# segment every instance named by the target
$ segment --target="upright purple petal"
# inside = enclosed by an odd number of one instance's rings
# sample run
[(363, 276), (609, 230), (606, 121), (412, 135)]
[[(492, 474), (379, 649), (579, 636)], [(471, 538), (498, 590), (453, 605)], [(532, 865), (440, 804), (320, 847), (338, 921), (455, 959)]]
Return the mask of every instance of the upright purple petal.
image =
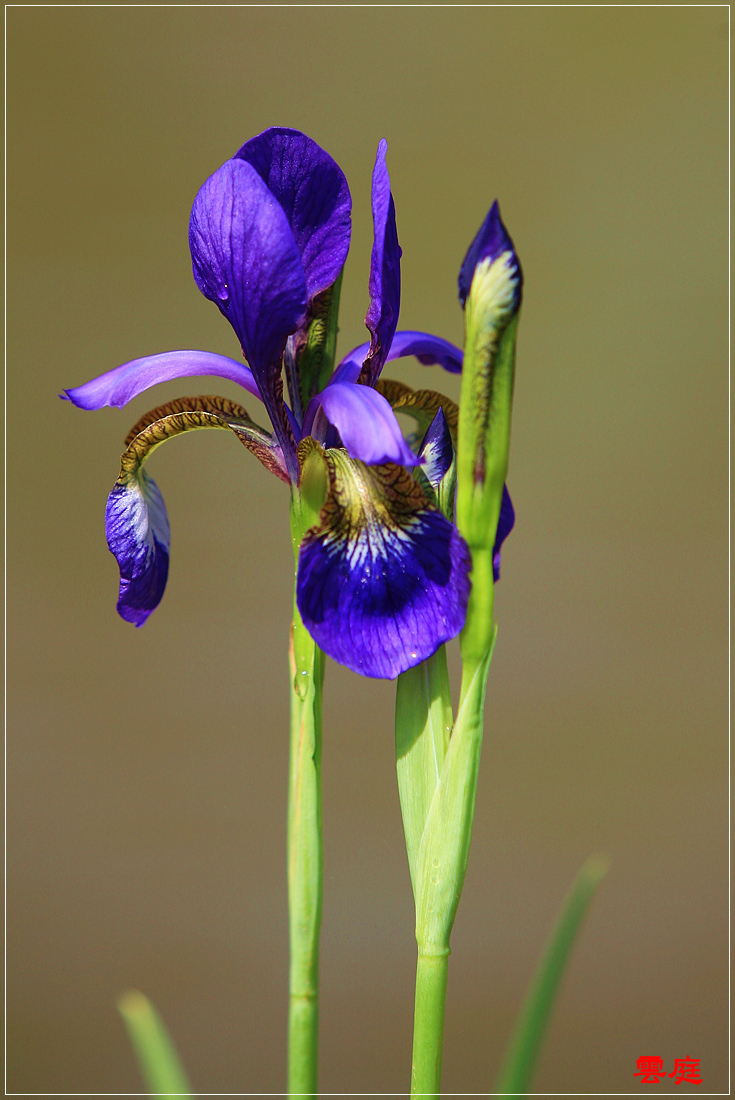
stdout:
[(309, 403), (304, 422), (303, 435), (309, 435), (318, 407), (322, 409), (327, 419), (338, 431), (343, 444), (350, 456), (371, 465), (379, 465), (391, 462), (406, 466), (415, 466), (419, 460), (406, 442), (396, 417), (388, 401), (373, 388), (352, 383), (339, 382), (330, 384)]
[(139, 470), (136, 476), (120, 478), (109, 495), (105, 517), (108, 546), (116, 559), (120, 570), (120, 581), (117, 611), (123, 619), (140, 628), (161, 601), (165, 588), (168, 574), (170, 538), (169, 524), (163, 499), (157, 486), (144, 470)]
[(400, 306), (400, 260), (402, 252), (398, 242), (394, 205), (386, 163), (387, 143), (383, 138), (378, 147), (372, 182), (372, 201), (374, 236), (369, 283), (370, 303), (366, 317), (366, 325), (371, 335), (370, 347), (362, 370), (361, 381), (373, 386), (387, 358), (397, 326)]
[(437, 489), (449, 470), (454, 457), (454, 449), (449, 428), (443, 411), (440, 406), (426, 433), (419, 451), (419, 458), (422, 462), (422, 471), (433, 488)]
[(184, 350), (162, 353), (133, 360), (109, 371), (76, 388), (66, 390), (59, 396), (86, 410), (96, 410), (105, 406), (122, 407), (142, 392), (160, 383), (184, 377), (208, 375), (222, 377), (237, 383), (254, 395), (261, 397), (250, 367), (224, 356), (208, 352)]
[(437, 510), (429, 505), (410, 473), (398, 466), (369, 467), (352, 461), (342, 451), (324, 452), (331, 487), (317, 526), (308, 531), (300, 548), (297, 579), (297, 604), (304, 623), (319, 646), (334, 659), (364, 676), (391, 679), (430, 656), (441, 644), (458, 634), (464, 624), (470, 585), (468, 576), (471, 565), (469, 550), (454, 526)]
[[(460, 373), (462, 368), (463, 352), (448, 341), (428, 333), (409, 330), (399, 330), (395, 334), (385, 362), (414, 355), (423, 365), (438, 364), (451, 373)], [(353, 349), (342, 359), (333, 376), (334, 380), (345, 381), (355, 381), (371, 345), (367, 342)]]
[(349, 249), (351, 229), (351, 198), (346, 178), (337, 163), (314, 140), (297, 130), (281, 127), (273, 127), (249, 140), (234, 156), (252, 165), (283, 208), (301, 257), (306, 277), (307, 296), (309, 300), (332, 284), (343, 267)]
[(216, 304), (235, 329), (267, 409), (292, 478), (298, 477), (294, 440), (282, 396), (282, 357), (288, 335), (297, 329), (306, 309), (306, 285), (303, 265), (283, 208), (253, 167), (243, 159), (227, 161), (202, 187), (193, 205), (189, 233), (195, 280), (203, 294)]
[(214, 302), (235, 329), (262, 393), (269, 387), (263, 385), (275, 371), (280, 375), (281, 359), (288, 335), (296, 330), (306, 308), (306, 287), (303, 265), (286, 216), (280, 204), (253, 167), (242, 159), (227, 162), (204, 183), (193, 204), (189, 235), (195, 281), (206, 298)]
[(500, 577), (501, 553), (501, 546), (514, 527), (515, 521), (515, 511), (507, 488), (504, 484), (501, 502), (501, 506), (493, 551), (493, 567), (494, 581), (498, 581)]
[(519, 261), (512, 241), (502, 221), (497, 200), (495, 200), (483, 223), (469, 248), (460, 270), (458, 281), (460, 303), (464, 307), (476, 269), (481, 262), (485, 260), (492, 262), (505, 253), (509, 254), (509, 276), (513, 283), (514, 289), (513, 309), (519, 306), (522, 284), (522, 274)]

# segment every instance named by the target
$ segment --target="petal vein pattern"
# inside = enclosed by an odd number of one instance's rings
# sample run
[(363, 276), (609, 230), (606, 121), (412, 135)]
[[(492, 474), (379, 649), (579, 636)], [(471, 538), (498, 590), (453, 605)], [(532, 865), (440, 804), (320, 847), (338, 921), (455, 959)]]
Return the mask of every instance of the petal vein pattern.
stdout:
[(275, 376), (280, 373), (282, 356), (288, 335), (296, 330), (306, 308), (306, 286), (303, 265), (284, 211), (254, 168), (244, 160), (229, 160), (201, 188), (194, 203), (190, 223), (190, 240), (194, 277), (202, 293), (216, 305), (233, 326), (252, 369), (264, 401), (270, 393)]
[(280, 204), (287, 218), (304, 267), (308, 299), (312, 299), (335, 281), (345, 261), (349, 247), (351, 230), (351, 198), (346, 177), (332, 157), (308, 136), (296, 130), (282, 127), (272, 127), (247, 142), (235, 155), (235, 159), (245, 161), (253, 167)]
[(352, 459), (343, 450), (331, 449), (323, 453), (329, 477), (329, 492), (317, 526), (306, 533), (300, 550), (297, 583), (297, 605), (304, 621), (318, 645), (336, 660), (362, 675), (391, 679), (430, 656), (444, 642), (458, 634), (464, 623), (469, 593), (470, 555), (465, 543), (453, 525), (430, 503), (409, 473), (398, 465), (370, 466)]

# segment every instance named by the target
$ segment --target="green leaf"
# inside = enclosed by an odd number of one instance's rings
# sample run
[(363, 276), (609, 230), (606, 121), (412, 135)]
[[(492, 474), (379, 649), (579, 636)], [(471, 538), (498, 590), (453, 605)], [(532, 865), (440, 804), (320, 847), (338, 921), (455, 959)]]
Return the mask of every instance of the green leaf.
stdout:
[(562, 907), (559, 917), (534, 976), (508, 1045), (504, 1062), (494, 1091), (498, 1094), (524, 1094), (529, 1091), (558, 989), (583, 920), (588, 911), (597, 889), (609, 868), (605, 857), (597, 855), (589, 858), (581, 868)]
[(192, 1097), (191, 1088), (174, 1046), (160, 1017), (148, 999), (139, 991), (128, 991), (118, 999), (117, 1006), (122, 1016), (132, 1043), (146, 1087), (152, 1095), (174, 1095), (184, 1097)]
[(448, 747), (453, 718), (446, 653), (446, 648), (442, 645), (433, 656), (398, 677), (396, 703), (396, 757), (399, 793), (411, 879), (415, 897), (417, 892), (416, 869), (419, 850), (429, 809), (439, 778)]
[(459, 708), (440, 776), (427, 815), (416, 864), (416, 936), (420, 951), (437, 954), (448, 949), (451, 931), (462, 890), (469, 854), (483, 727), (483, 710), (487, 676), (492, 654), (492, 643), (483, 660), (472, 670), (464, 669)]

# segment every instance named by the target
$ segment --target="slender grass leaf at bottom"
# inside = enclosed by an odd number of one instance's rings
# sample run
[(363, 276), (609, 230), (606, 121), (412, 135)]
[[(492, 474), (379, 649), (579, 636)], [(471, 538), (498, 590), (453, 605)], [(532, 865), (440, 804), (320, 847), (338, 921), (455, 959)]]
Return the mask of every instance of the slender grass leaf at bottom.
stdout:
[(494, 1092), (501, 1095), (524, 1094), (528, 1092), (534, 1074), (557, 993), (575, 941), (597, 890), (608, 869), (608, 863), (604, 856), (596, 855), (589, 858), (582, 866), (566, 898), (558, 919), (532, 981), (509, 1043), (504, 1062)]
[(142, 993), (132, 990), (121, 995), (116, 1004), (122, 1016), (132, 1043), (145, 1084), (152, 1095), (171, 1095), (189, 1098), (193, 1095), (185, 1072), (182, 1066), (177, 1052), (162, 1020), (151, 1003)]

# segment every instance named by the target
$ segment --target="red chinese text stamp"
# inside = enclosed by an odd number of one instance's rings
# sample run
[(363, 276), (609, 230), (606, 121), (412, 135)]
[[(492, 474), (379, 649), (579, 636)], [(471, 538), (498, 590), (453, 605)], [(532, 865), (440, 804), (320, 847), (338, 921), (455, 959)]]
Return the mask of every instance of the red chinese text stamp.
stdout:
[(674, 1071), (669, 1073), (664, 1069), (663, 1059), (655, 1056), (642, 1056), (637, 1059), (637, 1072), (633, 1075), (641, 1078), (641, 1083), (653, 1083), (657, 1084), (666, 1077), (675, 1078), (674, 1083), (678, 1085), (683, 1083), (698, 1084), (703, 1083), (700, 1074), (700, 1059), (684, 1058), (675, 1058), (674, 1063)]

